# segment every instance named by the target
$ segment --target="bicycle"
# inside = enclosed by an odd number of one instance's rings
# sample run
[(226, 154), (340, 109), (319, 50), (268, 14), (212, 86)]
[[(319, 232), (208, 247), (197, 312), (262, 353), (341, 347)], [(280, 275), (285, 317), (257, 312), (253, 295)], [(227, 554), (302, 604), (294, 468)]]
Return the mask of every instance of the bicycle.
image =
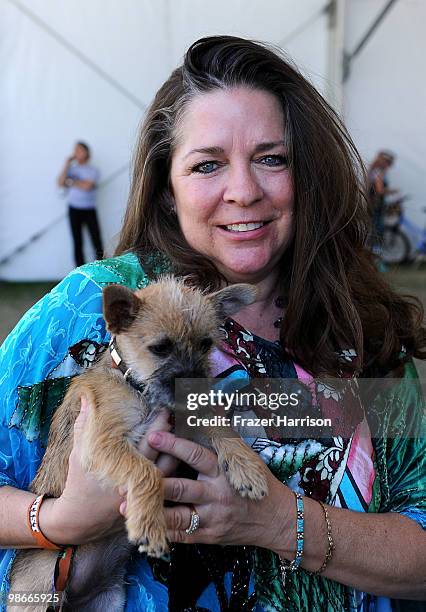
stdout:
[[(426, 218), (422, 228), (407, 218), (404, 214), (403, 202), (410, 198), (407, 196), (403, 196), (394, 202), (390, 203), (387, 207), (384, 219), (384, 229), (381, 247), (380, 258), (386, 264), (392, 264), (411, 263), (416, 267), (420, 266), (422, 262), (426, 260)], [(420, 210), (426, 215), (426, 206)]]

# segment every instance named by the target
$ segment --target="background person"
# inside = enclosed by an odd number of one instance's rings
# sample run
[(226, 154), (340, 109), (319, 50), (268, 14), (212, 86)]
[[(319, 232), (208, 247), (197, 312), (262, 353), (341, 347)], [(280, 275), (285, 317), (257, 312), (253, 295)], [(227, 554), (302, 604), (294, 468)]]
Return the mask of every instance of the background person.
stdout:
[[(422, 429), (424, 404), (411, 358), (424, 358), (426, 341), (420, 305), (397, 295), (380, 276), (365, 245), (370, 225), (357, 165), (362, 163), (348, 135), (324, 99), (290, 64), (268, 48), (248, 40), (223, 36), (202, 39), (191, 46), (183, 63), (161, 87), (147, 113), (137, 145), (129, 204), (115, 258), (74, 271), (28, 313), (3, 344), (1, 369), (0, 484), (0, 545), (9, 548), (0, 555), (0, 573), (7, 589), (7, 574), (16, 548), (34, 546), (25, 515), (35, 496), (26, 491), (43, 455), (49, 420), (72, 376), (88, 366), (109, 340), (102, 314), (102, 286), (119, 282), (136, 290), (166, 271), (186, 276), (203, 289), (242, 281), (256, 284), (260, 299), (224, 322), (225, 341), (212, 362), (215, 376), (246, 379), (268, 377), (296, 378), (311, 386), (318, 375), (395, 378), (394, 401), (378, 393), (377, 403), (389, 409), (381, 436), (372, 436), (363, 410), (343, 415), (338, 400), (316, 385), (318, 408), (346, 419), (344, 435), (319, 439), (284, 439), (269, 429), (250, 442), (270, 468), (269, 495), (259, 502), (242, 499), (230, 488), (211, 451), (170, 434), (164, 416), (140, 449), (163, 469), (165, 497), (177, 504), (166, 508), (169, 541), (177, 543), (168, 561), (148, 559), (136, 553), (128, 567), (127, 610), (316, 610), (369, 610), (392, 605), (379, 597), (420, 599), (424, 597), (426, 504), (424, 435), (408, 438), (408, 432)], [(125, 510), (124, 494), (101, 488), (92, 476), (82, 473), (79, 461), (79, 438), (89, 406), (84, 404), (77, 422), (66, 487), (60, 498), (43, 501), (40, 511), (40, 529), (53, 543), (70, 544), (91, 541), (117, 527)], [(197, 481), (172, 475), (176, 457), (198, 472)], [(400, 437), (390, 437), (387, 429), (397, 418)], [(187, 535), (194, 511), (200, 518), (199, 527)], [(76, 582), (72, 569), (69, 589)]]
[(90, 164), (90, 148), (85, 142), (77, 142), (74, 149), (73, 155), (68, 158), (58, 178), (58, 185), (68, 189), (67, 195), (69, 210), (69, 219), (74, 248), (74, 255), (76, 267), (84, 264), (83, 245), (83, 227), (87, 225), (96, 255), (96, 259), (103, 259), (103, 247), (96, 209), (96, 192), (99, 179), (99, 172), (97, 168)]
[(380, 249), (380, 244), (383, 237), (384, 227), (385, 202), (386, 196), (398, 193), (399, 189), (390, 189), (387, 174), (389, 170), (395, 162), (395, 156), (391, 151), (383, 150), (378, 152), (368, 169), (368, 190), (373, 229), (373, 245)]

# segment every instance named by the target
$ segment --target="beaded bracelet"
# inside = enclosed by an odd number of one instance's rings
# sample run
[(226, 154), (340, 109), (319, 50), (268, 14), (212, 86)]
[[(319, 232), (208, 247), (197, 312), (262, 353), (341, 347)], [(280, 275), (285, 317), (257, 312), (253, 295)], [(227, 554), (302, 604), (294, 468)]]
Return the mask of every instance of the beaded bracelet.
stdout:
[(331, 524), (326, 506), (322, 502), (318, 500), (318, 502), (321, 506), (324, 514), (327, 530), (327, 549), (325, 557), (321, 567), (317, 570), (308, 573), (311, 575), (318, 575), (322, 573), (326, 568), (333, 555), (335, 548), (334, 540), (333, 539), (331, 529)]
[(286, 576), (286, 572), (290, 571), (294, 571), (298, 569), (302, 561), (304, 548), (304, 504), (302, 495), (296, 492), (293, 492), (296, 499), (297, 514), (296, 523), (296, 554), (294, 559), (290, 562), (283, 560), (280, 556), (280, 566), (282, 581), (285, 585)]
[(61, 550), (62, 547), (55, 544), (46, 538), (42, 532), (39, 525), (39, 513), (41, 505), (45, 496), (41, 495), (35, 498), (28, 508), (27, 517), (28, 525), (32, 535), (36, 543), (36, 547), (51, 550)]

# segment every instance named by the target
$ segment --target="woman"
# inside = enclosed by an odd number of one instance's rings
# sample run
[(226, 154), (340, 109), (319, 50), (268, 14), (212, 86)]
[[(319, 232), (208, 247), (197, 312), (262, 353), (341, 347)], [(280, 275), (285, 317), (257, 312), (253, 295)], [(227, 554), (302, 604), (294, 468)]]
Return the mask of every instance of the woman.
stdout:
[(395, 155), (388, 151), (380, 151), (375, 158), (369, 167), (368, 172), (368, 193), (369, 197), (370, 213), (372, 217), (373, 233), (373, 240), (378, 243), (379, 250), (383, 238), (384, 224), (383, 214), (384, 216), (385, 200), (386, 196), (398, 193), (398, 189), (392, 189), (388, 188), (387, 172), (395, 162)]
[[(368, 231), (366, 204), (360, 186), (360, 158), (332, 110), (294, 68), (267, 47), (234, 37), (212, 37), (199, 40), (188, 49), (184, 63), (159, 90), (149, 110), (138, 141), (130, 200), (115, 258), (79, 268), (30, 311), (5, 342), (2, 422), (1, 505), (3, 512), (0, 545), (22, 547), (33, 545), (25, 526), (26, 509), (35, 496), (23, 491), (34, 475), (41, 458), (51, 414), (60, 401), (70, 377), (85, 368), (108, 341), (101, 313), (101, 288), (112, 281), (140, 288), (165, 270), (188, 276), (202, 288), (247, 281), (258, 286), (259, 300), (225, 322), (226, 339), (212, 366), (222, 376), (298, 378), (309, 387), (317, 375), (380, 377), (399, 376), (396, 395), (400, 432), (422, 425), (422, 403), (411, 358), (424, 356), (425, 340), (420, 306), (396, 295), (379, 276), (364, 245)], [(165, 497), (176, 504), (166, 509), (170, 541), (176, 543), (169, 561), (149, 561), (136, 554), (128, 570), (127, 610), (311, 610), (390, 610), (389, 598), (424, 598), (426, 508), (424, 439), (371, 437), (365, 417), (354, 412), (345, 422), (345, 435), (318, 440), (281, 440), (269, 429), (251, 443), (271, 468), (268, 497), (257, 503), (234, 496), (210, 451), (170, 434), (164, 416), (156, 422), (141, 451), (158, 462), (165, 473)], [(87, 405), (77, 423), (66, 489), (60, 499), (42, 502), (39, 525), (46, 538), (61, 545), (93, 540), (114, 527), (126, 505), (116, 492), (103, 490), (78, 467), (78, 441)], [(182, 461), (199, 473), (198, 480), (173, 476), (173, 459)], [(338, 403), (317, 385), (320, 409), (339, 411)], [(13, 551), (5, 552), (1, 566), (6, 586)]]

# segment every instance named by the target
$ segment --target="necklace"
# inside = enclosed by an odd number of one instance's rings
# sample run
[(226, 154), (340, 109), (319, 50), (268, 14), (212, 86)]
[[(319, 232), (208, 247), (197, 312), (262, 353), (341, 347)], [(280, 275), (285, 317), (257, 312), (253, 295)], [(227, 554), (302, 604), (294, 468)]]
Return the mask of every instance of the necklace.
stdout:
[[(285, 299), (283, 296), (279, 296), (274, 300), (274, 305), (278, 308), (283, 309), (285, 305)], [(275, 320), (273, 324), (275, 328), (280, 328), (284, 317), (282, 316)]]

